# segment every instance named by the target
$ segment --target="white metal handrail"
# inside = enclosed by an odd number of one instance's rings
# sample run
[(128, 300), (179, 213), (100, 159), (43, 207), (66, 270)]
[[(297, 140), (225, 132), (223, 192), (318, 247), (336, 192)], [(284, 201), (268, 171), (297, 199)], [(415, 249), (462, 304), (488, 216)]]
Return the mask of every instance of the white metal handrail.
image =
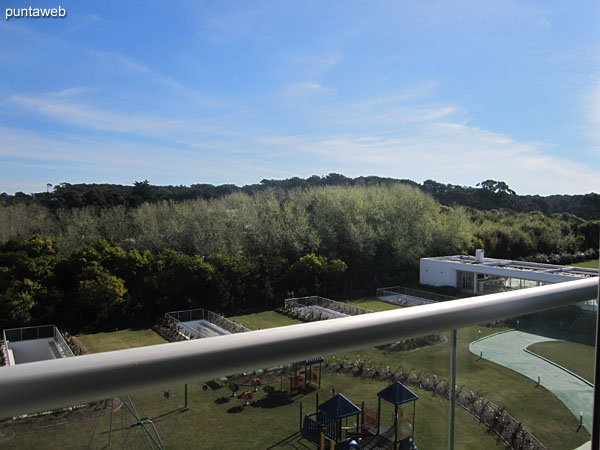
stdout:
[(545, 310), (588, 300), (597, 296), (598, 277), (510, 292), (500, 293), (402, 309), (323, 321), (197, 340), (159, 345), (0, 368), (0, 418), (53, 409), (112, 397), (117, 395), (195, 381), (205, 381), (218, 377), (295, 361), (387, 343), (394, 341)]

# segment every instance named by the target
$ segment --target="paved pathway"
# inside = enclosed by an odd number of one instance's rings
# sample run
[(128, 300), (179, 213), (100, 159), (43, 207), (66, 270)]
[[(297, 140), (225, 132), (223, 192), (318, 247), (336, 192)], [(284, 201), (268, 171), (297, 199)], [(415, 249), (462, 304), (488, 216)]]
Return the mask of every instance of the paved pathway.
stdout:
[(578, 378), (560, 368), (524, 351), (529, 346), (538, 342), (553, 341), (554, 339), (517, 331), (509, 331), (495, 334), (472, 342), (469, 347), (470, 351), (479, 356), (481, 351), (484, 358), (514, 370), (537, 382), (539, 376), (543, 386), (555, 394), (579, 420), (580, 412), (583, 412), (583, 425), (590, 433), (592, 429), (593, 399), (593, 388)]

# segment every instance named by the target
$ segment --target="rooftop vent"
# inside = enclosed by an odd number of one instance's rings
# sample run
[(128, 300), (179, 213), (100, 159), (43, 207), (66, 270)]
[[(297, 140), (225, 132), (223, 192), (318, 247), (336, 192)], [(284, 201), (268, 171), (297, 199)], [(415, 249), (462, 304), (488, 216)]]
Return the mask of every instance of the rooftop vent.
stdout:
[(484, 250), (482, 249), (477, 249), (476, 252), (476, 262), (479, 263), (483, 263), (484, 261)]

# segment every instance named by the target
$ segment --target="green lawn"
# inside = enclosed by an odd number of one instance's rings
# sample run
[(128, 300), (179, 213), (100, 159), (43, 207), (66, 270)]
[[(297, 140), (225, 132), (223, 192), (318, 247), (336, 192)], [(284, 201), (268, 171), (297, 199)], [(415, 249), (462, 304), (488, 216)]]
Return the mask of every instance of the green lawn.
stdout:
[(594, 346), (565, 341), (552, 341), (534, 344), (528, 347), (529, 350), (554, 362), (587, 380), (592, 383), (594, 382), (594, 372), (595, 350)]
[(388, 303), (382, 302), (373, 297), (366, 298), (350, 301), (349, 303), (356, 306), (363, 308), (372, 310), (375, 312), (390, 310), (394, 309), (398, 309), (399, 307)]
[(580, 267), (590, 268), (597, 269), (599, 268), (599, 259), (594, 259), (596, 260), (591, 260), (572, 264), (573, 266)]
[(82, 334), (78, 335), (79, 338), (86, 347), (90, 353), (94, 353), (111, 351), (152, 345), (163, 344), (167, 342), (163, 338), (153, 331), (148, 329), (138, 330), (127, 329), (113, 332), (104, 332), (89, 334)]
[[(303, 414), (315, 412), (316, 392), (320, 392), (320, 402), (324, 401), (324, 394), (335, 388), (336, 392), (342, 393), (359, 406), (363, 400), (366, 407), (377, 406), (376, 393), (386, 387), (387, 383), (333, 374), (323, 376), (321, 389), (306, 395), (294, 397), (293, 402), (273, 407), (262, 406), (258, 403), (245, 407), (241, 399), (231, 397), (230, 391), (225, 387), (219, 389), (203, 391), (200, 384), (188, 385), (189, 411), (177, 411), (183, 404), (183, 387), (171, 387), (169, 400), (165, 398), (162, 390), (131, 395), (136, 409), (141, 416), (150, 418), (154, 423), (166, 448), (177, 449), (236, 449), (310, 449), (315, 447), (295, 436), (285, 443), (285, 439), (295, 434), (299, 430), (300, 402), (303, 408)], [(40, 431), (18, 435), (3, 444), (3, 449), (37, 449), (48, 448), (77, 449), (86, 448), (96, 422), (94, 418), (74, 423), (56, 426)], [(414, 389), (419, 398), (416, 404), (415, 437), (420, 449), (438, 450), (447, 447), (447, 401), (434, 397), (429, 392)], [(457, 448), (472, 450), (495, 448), (495, 440), (476, 419), (459, 408), (456, 419), (457, 433), (461, 438)], [(100, 420), (91, 449), (105, 448), (114, 449), (120, 448), (128, 426), (132, 421), (131, 415), (122, 407), (114, 412), (112, 443), (108, 448), (109, 413)], [(126, 449), (144, 449), (149, 447), (139, 427), (131, 431)], [(384, 425), (391, 421), (392, 407), (384, 404), (382, 415)], [(259, 391), (254, 400), (264, 399), (265, 394)]]
[(246, 315), (229, 317), (229, 319), (246, 327), (253, 330), (272, 328), (302, 323), (299, 321), (273, 311), (266, 311), (264, 312)]
[[(484, 359), (480, 360), (468, 351), (468, 344), (479, 337), (481, 332), (481, 337), (501, 331), (501, 329), (481, 327), (470, 327), (459, 330), (457, 344), (457, 385), (478, 393), (502, 407), (506, 408), (507, 412), (520, 421), (549, 449), (575, 448), (589, 439), (589, 434), (583, 430), (576, 434), (578, 422), (571, 412), (549, 391), (544, 388), (535, 388), (535, 383), (518, 373)], [(349, 361), (366, 360), (368, 366), (388, 367), (394, 371), (400, 368), (405, 372), (414, 373), (448, 379), (449, 371), (450, 345), (446, 343), (409, 352), (386, 352), (368, 348), (329, 358), (332, 359)], [(448, 337), (450, 333), (442, 333)]]

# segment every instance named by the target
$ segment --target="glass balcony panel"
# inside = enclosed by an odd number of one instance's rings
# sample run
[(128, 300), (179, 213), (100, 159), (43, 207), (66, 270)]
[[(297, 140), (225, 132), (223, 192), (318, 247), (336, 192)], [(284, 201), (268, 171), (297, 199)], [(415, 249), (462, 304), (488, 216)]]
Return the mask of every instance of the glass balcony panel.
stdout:
[[(495, 439), (515, 444), (525, 441), (528, 448), (537, 448), (536, 439), (547, 449), (574, 449), (590, 440), (593, 406), (593, 380), (597, 308), (590, 308), (588, 302), (461, 329), (458, 334), (457, 359), (457, 409), (469, 411), (490, 429)], [(471, 437), (456, 426), (455, 437), (455, 449), (466, 448), (464, 442)]]

